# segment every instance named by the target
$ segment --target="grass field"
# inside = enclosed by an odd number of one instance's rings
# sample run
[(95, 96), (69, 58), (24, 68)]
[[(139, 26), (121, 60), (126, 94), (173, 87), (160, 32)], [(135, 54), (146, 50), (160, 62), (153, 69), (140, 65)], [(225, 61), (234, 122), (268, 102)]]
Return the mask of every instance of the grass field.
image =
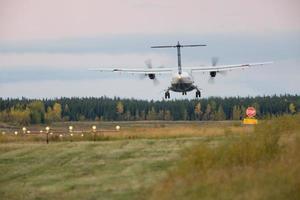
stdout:
[[(235, 122), (209, 123), (171, 123), (155, 122), (144, 125), (140, 123), (127, 123), (121, 124), (121, 131), (112, 133), (103, 133), (95, 143), (89, 138), (74, 138), (72, 143), (67, 136), (61, 140), (53, 140), (46, 146), (44, 136), (24, 137), (5, 134), (0, 136), (0, 199), (300, 199), (300, 160), (298, 154), (300, 150), (299, 116), (286, 117), (263, 123), (255, 128), (242, 126)], [(86, 129), (94, 123), (87, 122), (71, 124), (78, 129)], [(58, 129), (62, 129), (70, 124), (61, 123), (53, 125)], [(102, 124), (105, 129), (113, 127), (115, 123)], [(34, 130), (42, 127), (29, 127)]]
[(152, 139), (130, 140), (107, 141), (101, 142), (69, 142), (55, 143), (48, 145), (43, 144), (27, 143), (23, 144), (17, 143), (1, 144), (0, 149), (0, 193), (1, 199), (111, 199), (132, 199), (140, 195), (143, 190), (151, 186), (164, 177), (167, 169), (174, 165), (174, 162), (179, 159), (178, 152), (188, 146), (195, 144), (200, 138), (184, 138), (180, 139), (170, 139), (158, 140)]
[(150, 199), (246, 199), (252, 200), (259, 199), (295, 200), (300, 199), (300, 116), (285, 116), (274, 120), (265, 122), (255, 127), (254, 133), (245, 134), (242, 131), (239, 136), (231, 133), (227, 134), (226, 139), (212, 146), (207, 143), (203, 143), (192, 148), (182, 153), (182, 159), (177, 163), (176, 168), (171, 170), (166, 178), (152, 188)]

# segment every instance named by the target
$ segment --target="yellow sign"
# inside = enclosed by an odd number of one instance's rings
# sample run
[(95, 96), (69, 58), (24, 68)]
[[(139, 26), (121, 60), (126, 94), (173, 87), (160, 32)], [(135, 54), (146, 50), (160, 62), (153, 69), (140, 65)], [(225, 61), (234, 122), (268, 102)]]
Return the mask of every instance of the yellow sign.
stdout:
[(253, 125), (258, 124), (258, 120), (254, 118), (244, 118), (243, 123), (244, 124), (249, 125)]

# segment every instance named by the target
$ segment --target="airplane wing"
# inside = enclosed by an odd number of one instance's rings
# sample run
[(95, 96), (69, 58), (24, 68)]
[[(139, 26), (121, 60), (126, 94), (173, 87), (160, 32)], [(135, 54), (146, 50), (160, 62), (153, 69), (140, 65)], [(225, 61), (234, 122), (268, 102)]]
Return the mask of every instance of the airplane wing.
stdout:
[(172, 73), (174, 69), (172, 68), (140, 68), (142, 69), (134, 68), (90, 68), (89, 70), (93, 71), (108, 72), (118, 72), (123, 73), (140, 74), (168, 74)]
[(268, 64), (272, 64), (274, 62), (263, 62), (259, 63), (248, 63), (242, 64), (224, 65), (211, 66), (195, 67), (186, 67), (183, 69), (191, 70), (193, 72), (212, 72), (229, 71), (238, 69), (242, 69), (249, 68), (255, 66), (259, 66)]

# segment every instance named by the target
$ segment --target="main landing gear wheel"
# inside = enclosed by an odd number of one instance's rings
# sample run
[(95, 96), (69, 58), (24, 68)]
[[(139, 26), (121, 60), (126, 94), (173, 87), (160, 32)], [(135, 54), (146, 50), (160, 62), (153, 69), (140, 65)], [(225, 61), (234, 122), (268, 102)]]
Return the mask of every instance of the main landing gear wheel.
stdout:
[(187, 92), (185, 91), (181, 93), (183, 94), (181, 95), (187, 95)]
[(200, 91), (196, 91), (196, 98), (200, 97), (199, 98), (201, 97), (201, 92)]
[(165, 99), (170, 99), (170, 94), (167, 90), (167, 92), (165, 92)]

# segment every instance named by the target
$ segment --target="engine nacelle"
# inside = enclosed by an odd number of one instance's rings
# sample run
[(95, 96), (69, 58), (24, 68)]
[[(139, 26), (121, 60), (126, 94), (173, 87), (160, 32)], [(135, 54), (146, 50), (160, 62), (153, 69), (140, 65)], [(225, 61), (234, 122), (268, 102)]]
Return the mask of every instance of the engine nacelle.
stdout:
[(155, 74), (148, 74), (148, 76), (151, 80), (155, 79)]
[(210, 74), (211, 77), (215, 77), (217, 72), (215, 71), (211, 71)]

